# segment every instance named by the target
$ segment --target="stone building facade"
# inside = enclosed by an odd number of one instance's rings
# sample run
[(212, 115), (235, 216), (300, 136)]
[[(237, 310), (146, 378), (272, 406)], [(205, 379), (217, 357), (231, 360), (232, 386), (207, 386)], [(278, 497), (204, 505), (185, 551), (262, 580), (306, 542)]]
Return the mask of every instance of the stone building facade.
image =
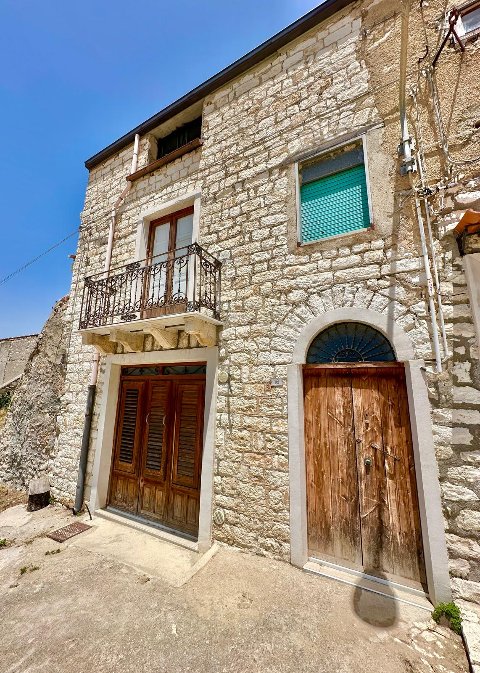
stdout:
[[(355, 2), (329, 2), (88, 161), (90, 171), (66, 320), (83, 328), (71, 334), (52, 476), (53, 491), (66, 499), (75, 495), (88, 385), (96, 385), (86, 473), (86, 498), (97, 511), (108, 505), (110, 474), (122, 367), (206, 363), (205, 403), (199, 508), (198, 547), (203, 550), (214, 540), (304, 565), (309, 558), (302, 372), (313, 339), (330, 325), (350, 323), (369, 325), (388, 340), (405, 370), (428, 592), (433, 601), (448, 599), (452, 588), (456, 597), (477, 603), (480, 597), (480, 485), (479, 481), (480, 369), (470, 285), (453, 231), (468, 207), (479, 197), (477, 104), (471, 82), (476, 80), (479, 45), (468, 41), (464, 52), (448, 41), (433, 68), (432, 61), (448, 29), (444, 3), (433, 1), (425, 8), (398, 2), (366, 0)], [(220, 302), (213, 317), (200, 309), (190, 317), (139, 312), (112, 325), (104, 293), (117, 291), (105, 277), (132, 278), (143, 265), (126, 266), (148, 257), (150, 222), (161, 222), (176, 212), (193, 212), (193, 240), (221, 264)], [(299, 173), (317, 157), (361, 146), (367, 178), (369, 227), (304, 243), (299, 239)], [(424, 229), (430, 216), (433, 230), (433, 250), (426, 240), (429, 265), (436, 256), (447, 347), (443, 352), (438, 295), (431, 291), (438, 318), (432, 321), (418, 216)], [(188, 145), (190, 150), (157, 159), (157, 140), (201, 116), (201, 142)], [(401, 175), (399, 91), (405, 90), (406, 118), (423, 166), (423, 185), (418, 170)], [(89, 288), (103, 289), (103, 314), (90, 324), (85, 317)], [(84, 278), (104, 273), (102, 285), (85, 284)], [(90, 375), (97, 352), (100, 356), (98, 379)], [(132, 166), (135, 134), (139, 136), (137, 164)], [(435, 324), (440, 334), (435, 351)]]

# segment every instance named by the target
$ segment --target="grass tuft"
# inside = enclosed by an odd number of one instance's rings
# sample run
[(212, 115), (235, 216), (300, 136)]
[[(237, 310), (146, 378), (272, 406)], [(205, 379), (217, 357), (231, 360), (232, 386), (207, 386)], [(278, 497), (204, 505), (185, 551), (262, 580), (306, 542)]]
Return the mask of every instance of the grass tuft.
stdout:
[(39, 566), (35, 566), (31, 564), (30, 564), (26, 566), (22, 566), (20, 569), (20, 575), (23, 575), (28, 572), (32, 572), (39, 569)]
[(439, 603), (432, 612), (432, 617), (435, 622), (439, 623), (443, 616), (444, 617), (453, 631), (458, 634), (461, 634), (462, 630), (462, 619), (460, 609), (452, 602), (447, 603)]

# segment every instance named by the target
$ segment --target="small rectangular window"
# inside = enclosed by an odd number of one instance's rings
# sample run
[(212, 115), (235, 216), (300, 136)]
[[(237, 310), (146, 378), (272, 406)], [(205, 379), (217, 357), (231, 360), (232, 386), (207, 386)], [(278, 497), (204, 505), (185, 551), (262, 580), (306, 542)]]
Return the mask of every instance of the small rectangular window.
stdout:
[(363, 148), (362, 144), (351, 145), (303, 163), (299, 167), (299, 175), (300, 243), (307, 243), (338, 235), (365, 229), (371, 227), (369, 201)]
[(201, 137), (201, 130), (202, 118), (198, 117), (192, 121), (185, 124), (164, 137), (158, 139), (157, 145), (158, 149), (157, 156), (157, 160)]

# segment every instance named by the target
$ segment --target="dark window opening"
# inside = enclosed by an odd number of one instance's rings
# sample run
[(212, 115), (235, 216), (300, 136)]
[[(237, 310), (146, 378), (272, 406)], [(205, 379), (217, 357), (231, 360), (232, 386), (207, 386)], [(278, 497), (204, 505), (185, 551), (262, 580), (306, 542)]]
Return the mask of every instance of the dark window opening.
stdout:
[(206, 375), (206, 364), (194, 364), (192, 365), (139, 366), (122, 367), (122, 376), (151, 376), (174, 375)]
[(192, 141), (201, 137), (201, 130), (202, 118), (198, 117), (192, 121), (185, 124), (163, 138), (158, 139), (157, 144), (157, 160), (186, 145)]

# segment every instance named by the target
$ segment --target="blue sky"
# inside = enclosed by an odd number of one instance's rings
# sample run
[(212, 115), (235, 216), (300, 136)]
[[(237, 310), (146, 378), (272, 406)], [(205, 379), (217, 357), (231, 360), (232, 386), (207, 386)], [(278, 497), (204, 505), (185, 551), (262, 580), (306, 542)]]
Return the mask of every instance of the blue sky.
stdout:
[[(0, 86), (1, 155), (0, 166), (0, 280), (78, 227), (87, 177), (84, 160), (320, 3), (314, 0), (229, 0), (177, 0), (171, 3), (160, 0), (82, 0), (76, 3), (60, 0), (0, 0), (0, 24), (2, 28)], [(71, 269), (69, 255), (76, 251), (75, 237), (0, 287), (0, 338), (39, 331), (56, 300), (68, 293)]]

